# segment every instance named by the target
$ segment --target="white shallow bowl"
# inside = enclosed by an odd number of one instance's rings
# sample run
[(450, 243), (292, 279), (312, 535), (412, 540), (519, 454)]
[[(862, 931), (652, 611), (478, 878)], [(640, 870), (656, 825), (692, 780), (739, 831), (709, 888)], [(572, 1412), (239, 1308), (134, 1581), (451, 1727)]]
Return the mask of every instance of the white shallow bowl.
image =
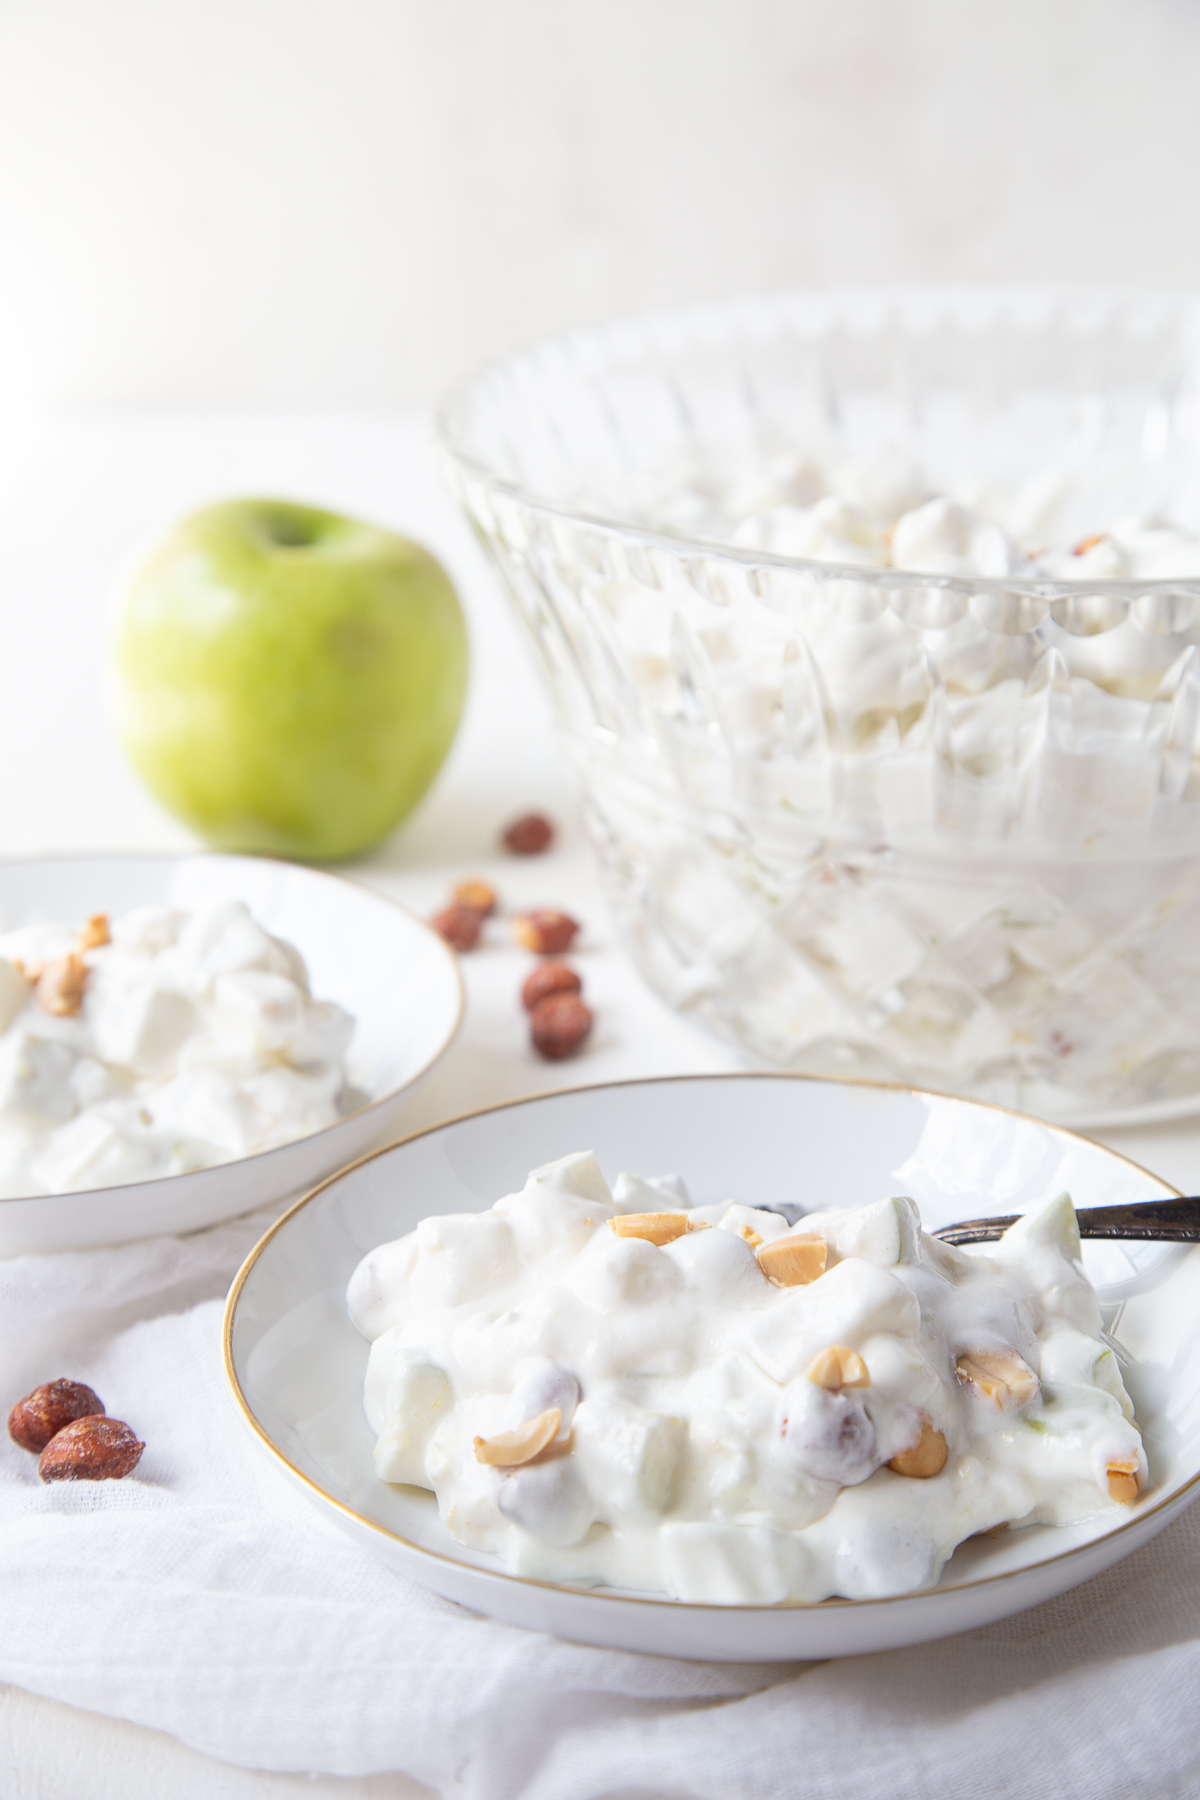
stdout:
[(1145, 1440), (1153, 1486), (1129, 1513), (1070, 1528), (1037, 1527), (973, 1541), (959, 1549), (934, 1589), (890, 1599), (770, 1607), (698, 1605), (604, 1588), (582, 1590), (509, 1576), (492, 1557), (465, 1550), (442, 1527), (432, 1494), (378, 1482), (361, 1397), (368, 1350), (345, 1314), (345, 1283), (367, 1249), (407, 1232), (426, 1215), (483, 1208), (522, 1185), (529, 1169), (575, 1150), (593, 1149), (610, 1181), (621, 1171), (684, 1174), (696, 1205), (732, 1197), (756, 1205), (798, 1200), (807, 1207), (857, 1206), (900, 1191), (915, 1197), (930, 1228), (968, 1217), (1023, 1211), (1067, 1187), (1080, 1205), (1115, 1204), (1170, 1195), (1175, 1190), (1114, 1153), (1060, 1128), (984, 1105), (910, 1090), (795, 1076), (754, 1074), (665, 1078), (553, 1094), (472, 1114), (380, 1150), (299, 1201), (258, 1244), (232, 1286), (225, 1317), (225, 1362), (235, 1399), (256, 1440), (324, 1513), (416, 1582), (482, 1613), (579, 1642), (696, 1659), (791, 1660), (863, 1653), (914, 1643), (978, 1626), (1049, 1599), (1105, 1569), (1158, 1533), (1196, 1494), (1200, 1463), (1200, 1248), (1085, 1245)]
[(299, 1193), (395, 1133), (407, 1091), (434, 1063), (453, 1039), (463, 1013), (463, 989), (455, 955), (435, 933), (389, 900), (340, 877), (283, 862), (231, 855), (199, 854), (179, 856), (93, 856), (0, 862), (0, 930), (46, 919), (74, 920), (102, 910), (115, 915), (146, 904), (191, 909), (228, 900), (242, 900), (265, 928), (293, 944), (305, 958), (315, 996), (337, 1002), (355, 1017), (356, 1027), (346, 1058), (348, 1084), (365, 1097), (359, 1108), (334, 1124), (285, 1146), (195, 1172), (57, 1196), (33, 1196), (0, 1200), (0, 1255), (112, 1245), (152, 1235), (192, 1231)]

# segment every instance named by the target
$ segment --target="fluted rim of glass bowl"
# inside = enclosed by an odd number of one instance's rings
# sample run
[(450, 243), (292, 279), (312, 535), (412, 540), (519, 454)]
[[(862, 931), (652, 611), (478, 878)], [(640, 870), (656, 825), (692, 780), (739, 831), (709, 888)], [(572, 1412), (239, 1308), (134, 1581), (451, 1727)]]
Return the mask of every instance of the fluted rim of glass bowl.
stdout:
[[(434, 406), (431, 423), (435, 439), (452, 466), (528, 511), (581, 528), (643, 543), (679, 556), (716, 558), (746, 569), (769, 567), (800, 573), (818, 582), (853, 581), (877, 590), (938, 591), (996, 596), (1021, 594), (1048, 603), (1092, 595), (1135, 602), (1144, 595), (1181, 594), (1200, 599), (1200, 577), (1123, 580), (959, 575), (857, 565), (783, 555), (643, 524), (639, 521), (577, 507), (500, 473), (465, 442), (464, 414), (492, 378), (551, 351), (569, 353), (588, 343), (605, 348), (607, 366), (614, 366), (621, 332), (638, 332), (652, 352), (652, 331), (690, 326), (694, 346), (705, 345), (705, 328), (746, 326), (756, 309), (782, 323), (789, 308), (809, 309), (825, 331), (836, 323), (864, 334), (867, 323), (876, 330), (889, 314), (916, 331), (921, 309), (939, 308), (966, 327), (974, 305), (979, 328), (1005, 316), (1017, 320), (1037, 307), (1048, 318), (1077, 308), (1080, 324), (1110, 321), (1122, 311), (1154, 311), (1160, 321), (1174, 315), (1190, 337), (1200, 363), (1200, 300), (1184, 291), (1119, 287), (949, 283), (804, 288), (652, 310), (570, 329), (531, 342), (489, 359), (452, 383)], [(814, 323), (807, 333), (815, 344), (821, 335)]]

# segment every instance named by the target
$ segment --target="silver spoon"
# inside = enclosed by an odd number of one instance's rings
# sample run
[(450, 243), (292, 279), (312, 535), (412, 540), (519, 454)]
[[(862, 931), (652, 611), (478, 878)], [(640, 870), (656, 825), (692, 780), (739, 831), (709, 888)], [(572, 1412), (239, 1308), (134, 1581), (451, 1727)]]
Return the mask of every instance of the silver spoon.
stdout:
[[(1078, 1209), (1077, 1216), (1081, 1237), (1091, 1239), (1126, 1239), (1173, 1242), (1200, 1242), (1200, 1197), (1165, 1199), (1115, 1206)], [(959, 1246), (994, 1241), (1019, 1219), (1020, 1215), (974, 1219), (941, 1228), (930, 1234), (946, 1243)]]

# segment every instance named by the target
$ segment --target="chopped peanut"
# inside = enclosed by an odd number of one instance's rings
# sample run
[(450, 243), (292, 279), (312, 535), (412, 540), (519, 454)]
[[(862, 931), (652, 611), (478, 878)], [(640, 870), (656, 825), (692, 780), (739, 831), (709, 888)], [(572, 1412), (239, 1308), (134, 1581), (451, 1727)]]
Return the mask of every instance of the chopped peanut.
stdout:
[(1138, 1497), (1139, 1489), (1136, 1458), (1130, 1458), (1120, 1462), (1109, 1464), (1107, 1470), (1107, 1479), (1109, 1495), (1115, 1501), (1123, 1505), (1132, 1505)]
[(811, 1284), (826, 1272), (828, 1249), (825, 1239), (815, 1236), (786, 1236), (756, 1247), (757, 1260), (764, 1275), (776, 1286), (791, 1287)]
[(521, 997), (525, 1009), (531, 1012), (546, 998), (561, 993), (581, 994), (583, 985), (580, 976), (566, 964), (555, 960), (547, 960), (535, 966), (523, 985)]
[(568, 915), (554, 910), (540, 909), (516, 915), (511, 922), (512, 937), (518, 945), (536, 954), (558, 956), (568, 949), (580, 930), (579, 923)]
[(923, 1414), (921, 1434), (917, 1443), (893, 1457), (887, 1465), (895, 1474), (914, 1479), (928, 1479), (940, 1474), (948, 1459), (948, 1446), (944, 1434), (936, 1428), (927, 1414)]
[(651, 1213), (632, 1213), (610, 1218), (609, 1227), (618, 1238), (638, 1238), (661, 1247), (684, 1235), (692, 1227), (685, 1213), (663, 1211)]
[(501, 1468), (520, 1467), (530, 1462), (549, 1446), (560, 1430), (562, 1421), (561, 1409), (554, 1406), (514, 1429), (486, 1439), (476, 1436), (473, 1441), (475, 1456), (480, 1463)]
[(75, 1016), (81, 1010), (87, 971), (79, 953), (72, 953), (43, 964), (36, 974), (35, 996), (42, 1009), (53, 1016)]
[(82, 928), (80, 934), (80, 949), (84, 951), (105, 946), (111, 942), (108, 918), (106, 914), (100, 913), (90, 917)]
[(1001, 1408), (1020, 1407), (1035, 1396), (1039, 1389), (1039, 1380), (1027, 1363), (1014, 1351), (1003, 1354), (981, 1351), (958, 1357), (955, 1371), (961, 1384), (971, 1387), (982, 1397), (992, 1401)]
[(478, 878), (466, 880), (455, 885), (453, 892), (454, 903), (471, 907), (487, 917), (495, 910), (497, 898), (495, 891), (489, 884)]
[(866, 1388), (871, 1385), (869, 1372), (865, 1363), (858, 1353), (844, 1346), (834, 1345), (820, 1351), (806, 1370), (806, 1378), (815, 1385), (830, 1391), (837, 1391), (844, 1388)]
[(740, 1235), (753, 1250), (757, 1250), (761, 1245), (763, 1241), (760, 1235), (747, 1224), (743, 1224), (733, 1228), (734, 1234)]
[(553, 824), (541, 814), (528, 814), (514, 821), (502, 834), (502, 843), (511, 853), (521, 855), (534, 855), (544, 853), (551, 845), (555, 836)]
[(478, 942), (486, 914), (478, 908), (461, 902), (456, 902), (428, 920), (430, 925), (448, 944), (461, 953), (474, 949)]

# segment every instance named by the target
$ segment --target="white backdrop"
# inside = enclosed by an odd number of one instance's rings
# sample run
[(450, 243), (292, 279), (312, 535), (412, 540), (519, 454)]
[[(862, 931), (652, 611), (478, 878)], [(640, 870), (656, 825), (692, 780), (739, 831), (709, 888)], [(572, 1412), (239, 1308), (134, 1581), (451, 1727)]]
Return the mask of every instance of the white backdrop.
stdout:
[(1178, 0), (0, 0), (0, 393), (51, 401), (419, 401), (483, 356), (556, 327), (650, 304), (814, 281), (1013, 276), (1200, 286), (1200, 236), (1193, 227), (1200, 152), (1200, 4)]

